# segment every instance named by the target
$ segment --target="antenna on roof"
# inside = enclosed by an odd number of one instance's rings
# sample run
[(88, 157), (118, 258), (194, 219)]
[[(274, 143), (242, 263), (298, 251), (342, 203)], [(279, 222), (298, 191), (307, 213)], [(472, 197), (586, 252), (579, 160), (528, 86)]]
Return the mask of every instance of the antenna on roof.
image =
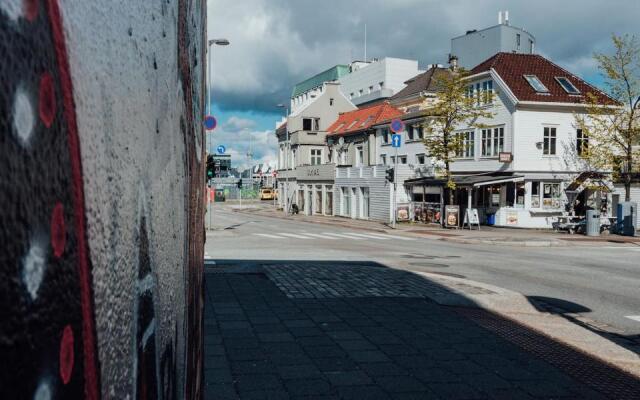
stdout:
[(364, 27), (364, 61), (367, 62), (367, 26), (365, 22)]

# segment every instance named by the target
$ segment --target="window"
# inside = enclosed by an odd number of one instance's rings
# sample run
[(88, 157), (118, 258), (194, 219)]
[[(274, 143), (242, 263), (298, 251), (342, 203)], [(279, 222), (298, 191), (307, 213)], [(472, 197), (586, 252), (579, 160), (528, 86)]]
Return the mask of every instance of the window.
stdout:
[(318, 165), (322, 164), (322, 150), (320, 149), (311, 149), (311, 165)]
[(480, 105), (481, 103), (481, 85), (480, 83), (476, 83), (475, 87), (476, 101), (477, 105)]
[(320, 119), (318, 118), (314, 118), (313, 121), (314, 122), (313, 126), (313, 130), (318, 131), (320, 130)]
[(414, 127), (416, 134), (416, 138), (419, 139), (423, 139), (424, 137), (424, 127), (421, 125), (417, 125), (419, 126)]
[(370, 123), (374, 117), (372, 116), (368, 116), (366, 120), (361, 124), (361, 127), (364, 127)]
[(542, 83), (536, 75), (524, 75), (524, 77), (531, 86), (536, 92), (543, 93), (548, 93), (549, 91), (546, 86)]
[(381, 155), (380, 157), (381, 165), (387, 165), (387, 160), (386, 155)]
[(342, 122), (344, 123), (341, 123), (335, 131), (337, 132), (343, 129), (346, 124), (347, 123)]
[(416, 157), (416, 164), (419, 165), (424, 165), (425, 163), (425, 155), (423, 154), (417, 154)]
[(350, 188), (344, 187), (342, 189), (342, 200), (341, 204), (342, 214), (344, 216), (350, 216), (351, 214), (351, 192)]
[(584, 133), (582, 129), (577, 129), (577, 135), (576, 150), (578, 155), (581, 156), (586, 155), (586, 151), (588, 150), (588, 134)]
[(555, 77), (556, 80), (562, 87), (567, 93), (576, 95), (581, 93), (580, 92), (566, 77)]
[(542, 204), (543, 208), (550, 209), (556, 209), (560, 208), (560, 197), (561, 199), (560, 184), (558, 183), (543, 183), (543, 199)]
[(399, 164), (401, 164), (406, 165), (407, 163), (407, 157), (406, 155), (404, 156), (399, 156)]
[(540, 183), (538, 182), (533, 182), (531, 183), (532, 187), (531, 204), (531, 208), (540, 208)]
[(364, 155), (363, 146), (361, 145), (356, 147), (356, 166), (362, 166), (364, 162)]
[(544, 127), (543, 148), (543, 155), (556, 155), (556, 127)]
[(364, 93), (364, 90), (362, 89), (359, 90), (359, 94), (361, 97)]
[(346, 151), (342, 151), (341, 153), (340, 151), (340, 165), (346, 165), (347, 163), (347, 153)]
[(382, 129), (382, 138), (383, 144), (388, 144), (390, 139), (389, 130), (385, 128), (386, 129)]
[(311, 118), (303, 118), (303, 130), (308, 131), (312, 130), (312, 124), (313, 122)]
[(329, 103), (330, 106), (333, 106), (334, 102), (334, 99), (332, 98), (330, 98)]
[(466, 132), (462, 132), (456, 133), (457, 138), (459, 146), (456, 152), (456, 156), (462, 158), (473, 158), (475, 155), (475, 148), (474, 131), (468, 131)]
[(521, 36), (520, 34), (516, 34), (516, 45), (519, 49), (521, 42)]
[(351, 129), (352, 127), (356, 125), (359, 120), (357, 119), (355, 120), (349, 125), (347, 129)]
[(396, 161), (396, 157), (394, 156), (390, 156), (391, 165), (395, 165)]
[(498, 156), (500, 152), (504, 152), (504, 127), (498, 127), (496, 128), (482, 129), (481, 146), (481, 155), (484, 157), (491, 157)]
[(374, 90), (374, 86), (369, 86), (369, 93), (372, 93)]
[(413, 125), (406, 125), (407, 139), (408, 140), (413, 140), (414, 138), (414, 129)]
[(379, 82), (379, 88), (381, 91), (384, 87), (384, 81), (380, 81), (382, 82)]
[(482, 100), (483, 103), (488, 104), (492, 103), (493, 95), (493, 80), (489, 80), (482, 83), (483, 87)]
[(466, 93), (466, 97), (469, 98), (473, 98), (474, 91), (474, 87), (473, 85), (469, 85), (467, 88)]
[(353, 99), (354, 98), (354, 94), (352, 91), (350, 94), (350, 99)]

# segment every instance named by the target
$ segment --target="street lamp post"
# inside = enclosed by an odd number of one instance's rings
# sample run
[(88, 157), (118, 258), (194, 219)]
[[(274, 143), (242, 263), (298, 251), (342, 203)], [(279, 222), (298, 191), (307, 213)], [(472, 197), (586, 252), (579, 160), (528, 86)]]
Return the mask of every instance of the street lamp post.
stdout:
[[(207, 43), (207, 51), (208, 55), (207, 64), (207, 103), (205, 109), (207, 116), (211, 115), (211, 102), (212, 80), (212, 64), (211, 57), (212, 53), (211, 48), (210, 50), (211, 45), (215, 45), (226, 46), (230, 44), (229, 40), (225, 39), (210, 39)], [(206, 153), (206, 160), (208, 160), (208, 156), (210, 152), (210, 147), (209, 132), (207, 132), (205, 137)], [(209, 229), (212, 225), (212, 204), (210, 198), (208, 203), (209, 223)]]
[[(290, 149), (288, 128), (289, 127), (285, 126), (285, 170), (288, 170), (289, 164), (289, 153)], [(284, 192), (284, 207), (283, 209), (285, 216), (288, 212), (288, 179), (289, 181), (288, 171), (286, 171), (286, 175), (284, 183), (283, 194)], [(285, 124), (287, 123), (288, 115), (288, 109), (285, 104), (282, 103), (277, 105), (278, 108), (282, 108), (285, 112)]]

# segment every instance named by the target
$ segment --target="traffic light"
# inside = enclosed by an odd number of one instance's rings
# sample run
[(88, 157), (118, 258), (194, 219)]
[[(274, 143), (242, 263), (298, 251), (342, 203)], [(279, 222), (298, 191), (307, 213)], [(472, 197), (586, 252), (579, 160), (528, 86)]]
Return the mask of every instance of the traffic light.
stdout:
[(215, 163), (214, 158), (210, 155), (207, 156), (206, 169), (206, 175), (207, 179), (210, 179), (214, 177)]
[(239, 188), (242, 188), (242, 178), (240, 178), (237, 184), (238, 189)]
[(386, 169), (386, 180), (393, 184), (394, 181), (394, 168), (392, 167)]

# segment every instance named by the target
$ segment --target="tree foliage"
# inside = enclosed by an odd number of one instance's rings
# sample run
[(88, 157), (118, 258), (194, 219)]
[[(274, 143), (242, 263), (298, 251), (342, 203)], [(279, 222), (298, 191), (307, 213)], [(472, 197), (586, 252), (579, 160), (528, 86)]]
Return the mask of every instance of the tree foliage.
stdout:
[(614, 171), (617, 178), (624, 182), (626, 202), (630, 200), (631, 173), (638, 171), (640, 164), (640, 45), (637, 37), (628, 35), (620, 36), (612, 35), (614, 50), (612, 54), (595, 53), (594, 58), (603, 77), (609, 94), (612, 98), (620, 103), (616, 106), (604, 106), (593, 93), (586, 93), (586, 113), (576, 115), (576, 124), (587, 136), (591, 145), (581, 154), (589, 163), (598, 168)]
[[(436, 86), (439, 90), (437, 101), (428, 107), (428, 112), (431, 117), (425, 127), (425, 133), (424, 144), (430, 156), (443, 167), (443, 171), (447, 181), (447, 188), (455, 190), (455, 184), (452, 180), (450, 166), (455, 160), (458, 153), (464, 150), (464, 142), (462, 136), (457, 134), (461, 128), (479, 128), (486, 127), (479, 120), (492, 118), (494, 114), (491, 110), (494, 99), (493, 92), (481, 92), (471, 96), (468, 90), (470, 83), (466, 78), (470, 75), (467, 71), (461, 69), (447, 74), (441, 74), (434, 77)], [(452, 193), (449, 201), (452, 202)]]

